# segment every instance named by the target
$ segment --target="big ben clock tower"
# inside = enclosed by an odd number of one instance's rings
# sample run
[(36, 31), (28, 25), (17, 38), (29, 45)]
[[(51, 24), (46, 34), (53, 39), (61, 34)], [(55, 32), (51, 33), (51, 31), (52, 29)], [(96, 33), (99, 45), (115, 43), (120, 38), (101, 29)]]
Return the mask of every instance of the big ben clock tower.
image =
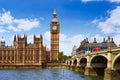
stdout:
[(54, 10), (52, 20), (50, 24), (50, 32), (51, 40), (50, 38), (51, 43), (50, 48), (51, 48), (50, 55), (50, 61), (58, 61), (59, 47), (59, 35), (60, 27), (57, 17), (56, 10)]

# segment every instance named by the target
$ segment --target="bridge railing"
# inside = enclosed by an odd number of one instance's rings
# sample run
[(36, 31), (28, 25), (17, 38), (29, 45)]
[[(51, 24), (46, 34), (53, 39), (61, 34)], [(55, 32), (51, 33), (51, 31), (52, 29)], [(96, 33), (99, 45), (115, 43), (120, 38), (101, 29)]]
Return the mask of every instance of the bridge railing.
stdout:
[[(97, 52), (84, 53), (80, 53), (73, 56), (72, 55), (72, 59), (76, 59), (75, 58), (84, 56), (97, 54), (103, 54), (107, 53), (108, 49), (104, 49), (102, 50), (101, 50)], [(115, 47), (110, 49), (112, 50), (110, 51), (115, 52), (120, 51), (120, 47)]]

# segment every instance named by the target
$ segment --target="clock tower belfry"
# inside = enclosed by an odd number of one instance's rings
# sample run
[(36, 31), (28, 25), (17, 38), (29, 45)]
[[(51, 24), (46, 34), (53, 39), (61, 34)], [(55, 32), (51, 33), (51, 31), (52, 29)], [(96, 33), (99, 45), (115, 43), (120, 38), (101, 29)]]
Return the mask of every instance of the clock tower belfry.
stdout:
[(56, 10), (54, 9), (52, 20), (50, 24), (50, 42), (51, 40), (50, 49), (51, 47), (50, 55), (50, 59), (51, 63), (53, 61), (58, 61), (59, 47), (59, 35), (60, 27), (57, 17)]

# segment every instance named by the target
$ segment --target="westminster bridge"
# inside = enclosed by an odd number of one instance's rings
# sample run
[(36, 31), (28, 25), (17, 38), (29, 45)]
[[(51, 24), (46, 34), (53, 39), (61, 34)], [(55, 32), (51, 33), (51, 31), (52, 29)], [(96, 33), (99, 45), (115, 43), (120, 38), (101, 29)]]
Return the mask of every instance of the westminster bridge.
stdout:
[(116, 47), (118, 48), (111, 48), (97, 52), (93, 52), (89, 53), (81, 54), (73, 56), (71, 57), (73, 58), (68, 59), (66, 63), (67, 63), (67, 68), (71, 70), (77, 71), (84, 74), (84, 75), (99, 76), (97, 75), (102, 76), (104, 76), (104, 80), (119, 80), (120, 78), (120, 47)]

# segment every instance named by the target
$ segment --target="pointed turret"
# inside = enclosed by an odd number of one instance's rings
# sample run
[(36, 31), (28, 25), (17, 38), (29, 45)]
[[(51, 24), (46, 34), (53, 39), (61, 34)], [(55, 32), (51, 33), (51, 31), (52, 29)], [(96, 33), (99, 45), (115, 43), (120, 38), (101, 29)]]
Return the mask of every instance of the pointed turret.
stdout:
[(108, 36), (108, 49), (112, 48), (111, 47), (110, 42), (110, 36)]
[(17, 39), (19, 42), (20, 39), (20, 35), (18, 33), (17, 35)]
[(5, 42), (4, 38), (2, 36), (1, 41), (1, 42)]
[(34, 33), (34, 40), (36, 40), (36, 35)]
[(114, 43), (113, 37), (112, 39), (111, 37), (111, 42)]
[(105, 43), (106, 42), (104, 37), (103, 39), (103, 43)]
[(17, 39), (19, 41), (18, 37), (20, 36), (18, 35), (14, 35), (14, 39), (13, 44), (15, 48), (17, 45)]
[(88, 38), (86, 38), (86, 43), (89, 43)]
[(53, 14), (52, 22), (58, 22), (57, 16), (56, 9), (54, 9)]
[(40, 38), (41, 44), (43, 42), (43, 38), (41, 34), (40, 36)]
[(43, 38), (41, 34), (40, 33), (40, 38), (42, 41)]
[(27, 36), (24, 34), (25, 45), (27, 45)]
[(16, 34), (14, 37), (14, 43), (17, 39), (16, 38)]
[(96, 39), (95, 37), (93, 43), (97, 43)]
[(108, 42), (110, 42), (110, 36), (108, 36)]
[(5, 46), (5, 39), (4, 41), (3, 36), (0, 42), (0, 46)]

